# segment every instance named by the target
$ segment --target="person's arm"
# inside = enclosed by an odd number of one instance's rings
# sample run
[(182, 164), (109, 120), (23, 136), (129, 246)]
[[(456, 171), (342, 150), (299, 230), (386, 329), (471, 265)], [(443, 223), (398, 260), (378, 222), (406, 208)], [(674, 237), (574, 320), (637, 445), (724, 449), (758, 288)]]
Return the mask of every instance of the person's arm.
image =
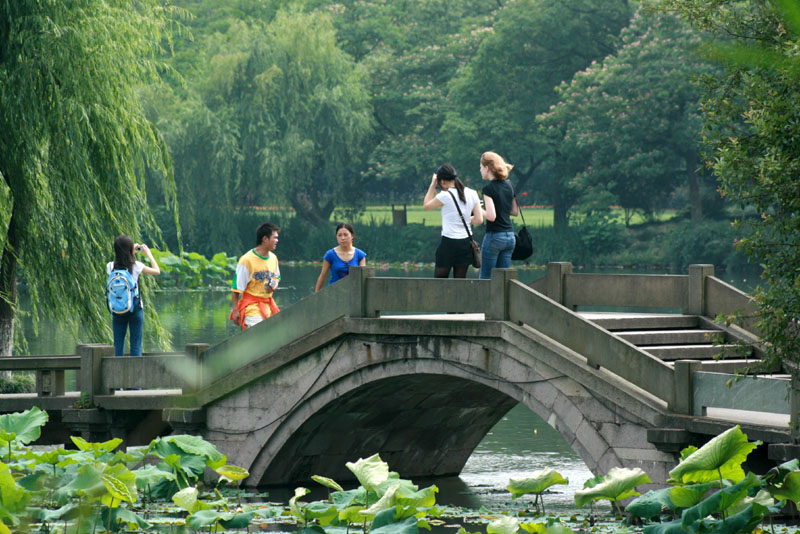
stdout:
[(366, 257), (363, 257), (359, 262), (359, 266), (363, 266), (362, 267), (366, 265)]
[(512, 204), (510, 212), (511, 216), (516, 216), (518, 215), (520, 210), (519, 206), (515, 197), (512, 200)]
[(326, 260), (323, 259), (321, 272), (316, 283), (315, 292), (319, 292), (323, 286), (326, 278), (330, 269), (330, 263)]
[(484, 217), (484, 211), (480, 203), (480, 199), (475, 204), (472, 211), (471, 222), (474, 225), (479, 225), (483, 223)]
[(241, 293), (236, 291), (232, 291), (231, 299), (232, 303), (232, 308), (231, 317), (232, 321), (236, 324), (240, 324), (240, 316), (238, 306), (239, 301), (241, 297)]
[(142, 272), (149, 275), (160, 275), (160, 269), (155, 259), (154, 258), (150, 249), (146, 244), (139, 244), (138, 246), (140, 247), (142, 252), (146, 255), (149, 261), (150, 265), (144, 265)]
[(431, 210), (440, 208), (444, 204), (436, 198), (436, 191), (437, 175), (433, 174), (431, 182), (427, 191), (424, 198), (423, 205), (424, 210)]
[(484, 193), (485, 211), (484, 216), (486, 220), (491, 221), (489, 222), (494, 222), (496, 218), (496, 211), (494, 203), (492, 198)]

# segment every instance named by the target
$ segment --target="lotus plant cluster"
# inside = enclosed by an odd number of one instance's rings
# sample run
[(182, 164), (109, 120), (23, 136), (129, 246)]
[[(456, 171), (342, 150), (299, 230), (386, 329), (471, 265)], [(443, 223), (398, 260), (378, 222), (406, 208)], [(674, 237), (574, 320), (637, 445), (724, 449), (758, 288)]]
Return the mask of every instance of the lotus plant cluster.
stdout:
[[(689, 447), (681, 451), (681, 461), (669, 474), (670, 487), (651, 491), (641, 496), (635, 487), (652, 481), (642, 469), (612, 468), (608, 473), (589, 479), (573, 498), (579, 509), (600, 499), (609, 500), (615, 508), (621, 501), (635, 497), (625, 508), (630, 518), (648, 523), (643, 529), (643, 534), (744, 534), (752, 532), (772, 514), (780, 512), (790, 500), (797, 506), (800, 501), (800, 461), (796, 459), (777, 466), (761, 476), (745, 472), (742, 466), (750, 452), (761, 442), (750, 442), (738, 425), (708, 441), (702, 448)], [(508, 488), (514, 499), (530, 493), (536, 496), (534, 503), (538, 512), (542, 494), (554, 484), (568, 484), (567, 480), (551, 469), (536, 472), (527, 479), (511, 479)], [(523, 531), (544, 533), (512, 518), (502, 518), (494, 523), (494, 534), (517, 534)], [(553, 533), (551, 520), (549, 533)]]
[(147, 447), (129, 448), (127, 452), (115, 451), (123, 440), (114, 439), (101, 443), (90, 443), (79, 437), (70, 437), (76, 449), (36, 450), (28, 445), (40, 437), (42, 427), (48, 420), (48, 414), (35, 407), (24, 412), (0, 415), (0, 534), (9, 534), (13, 532), (74, 533), (114, 532), (132, 529), (139, 531), (155, 526), (138, 511), (144, 501), (171, 500), (189, 515), (182, 522), (195, 529), (211, 526), (247, 526), (255, 513), (230, 513), (227, 499), (214, 487), (215, 500), (200, 500), (198, 486), (208, 468), (218, 474), (217, 485), (224, 481), (234, 483), (247, 477), (247, 470), (228, 464), (226, 458), (211, 444), (196, 436), (178, 435), (156, 438)]

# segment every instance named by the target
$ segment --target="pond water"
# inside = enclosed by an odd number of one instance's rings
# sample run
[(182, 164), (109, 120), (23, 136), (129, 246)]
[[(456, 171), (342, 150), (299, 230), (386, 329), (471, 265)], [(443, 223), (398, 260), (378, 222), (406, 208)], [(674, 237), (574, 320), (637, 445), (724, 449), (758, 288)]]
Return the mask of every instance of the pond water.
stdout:
[[(523, 508), (530, 506), (529, 499), (521, 499), (512, 505), (506, 487), (510, 478), (524, 478), (536, 470), (552, 467), (569, 479), (569, 486), (556, 486), (545, 498), (546, 509), (566, 513), (574, 509), (573, 495), (592, 474), (560, 435), (539, 417), (521, 404), (507, 413), (485, 437), (473, 453), (459, 477), (447, 480), (433, 480), (441, 489), (437, 502), (475, 509), (485, 506), (491, 509), (512, 507)], [(180, 350), (187, 343), (208, 343), (213, 345), (236, 333), (239, 329), (228, 320), (230, 309), (230, 292), (223, 289), (186, 292), (167, 291), (155, 293), (150, 304), (156, 307), (167, 330), (172, 333), (174, 350)], [(282, 266), (282, 285), (275, 298), (280, 307), (285, 308), (311, 294), (319, 272), (315, 266)], [(21, 324), (29, 341), (30, 355), (74, 354), (76, 340), (55, 324), (41, 323), (38, 336), (34, 336), (28, 323)], [(377, 268), (377, 276), (432, 277), (432, 266), (410, 266), (406, 269)], [(518, 280), (528, 283), (544, 275), (543, 270), (518, 270)], [(746, 275), (725, 276), (726, 280), (746, 289), (749, 285)], [(145, 352), (154, 350), (145, 343)], [(475, 271), (471, 270), (470, 277), (476, 277)], [(613, 270), (620, 274), (632, 272)], [(662, 274), (651, 270), (647, 274)]]

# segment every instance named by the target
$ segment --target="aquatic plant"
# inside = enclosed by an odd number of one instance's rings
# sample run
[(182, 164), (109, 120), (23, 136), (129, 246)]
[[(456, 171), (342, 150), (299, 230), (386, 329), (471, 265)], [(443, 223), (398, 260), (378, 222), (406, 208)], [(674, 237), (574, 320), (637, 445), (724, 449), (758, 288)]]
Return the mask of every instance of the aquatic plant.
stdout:
[(541, 512), (544, 513), (544, 504), (542, 498), (542, 494), (549, 488), (554, 485), (559, 484), (567, 485), (569, 481), (552, 468), (534, 471), (530, 477), (519, 479), (510, 479), (507, 488), (512, 495), (512, 501), (527, 494), (535, 494), (534, 505), (538, 512), (541, 503)]

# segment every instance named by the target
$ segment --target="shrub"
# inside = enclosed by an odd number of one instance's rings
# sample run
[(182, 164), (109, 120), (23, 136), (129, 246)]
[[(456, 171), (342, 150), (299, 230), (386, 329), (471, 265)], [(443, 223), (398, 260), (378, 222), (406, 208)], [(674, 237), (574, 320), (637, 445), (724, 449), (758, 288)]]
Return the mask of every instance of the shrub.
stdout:
[(29, 372), (12, 372), (11, 376), (6, 376), (0, 373), (0, 394), (25, 393), (30, 393), (35, 391), (35, 379), (33, 374)]
[(734, 243), (735, 231), (728, 221), (709, 221), (705, 220), (699, 223), (684, 221), (672, 228), (665, 236), (665, 243), (668, 257), (671, 263), (671, 267), (676, 270), (685, 270), (688, 265), (701, 263), (712, 264), (723, 269), (730, 265), (740, 265), (744, 263), (742, 255), (736, 251)]

